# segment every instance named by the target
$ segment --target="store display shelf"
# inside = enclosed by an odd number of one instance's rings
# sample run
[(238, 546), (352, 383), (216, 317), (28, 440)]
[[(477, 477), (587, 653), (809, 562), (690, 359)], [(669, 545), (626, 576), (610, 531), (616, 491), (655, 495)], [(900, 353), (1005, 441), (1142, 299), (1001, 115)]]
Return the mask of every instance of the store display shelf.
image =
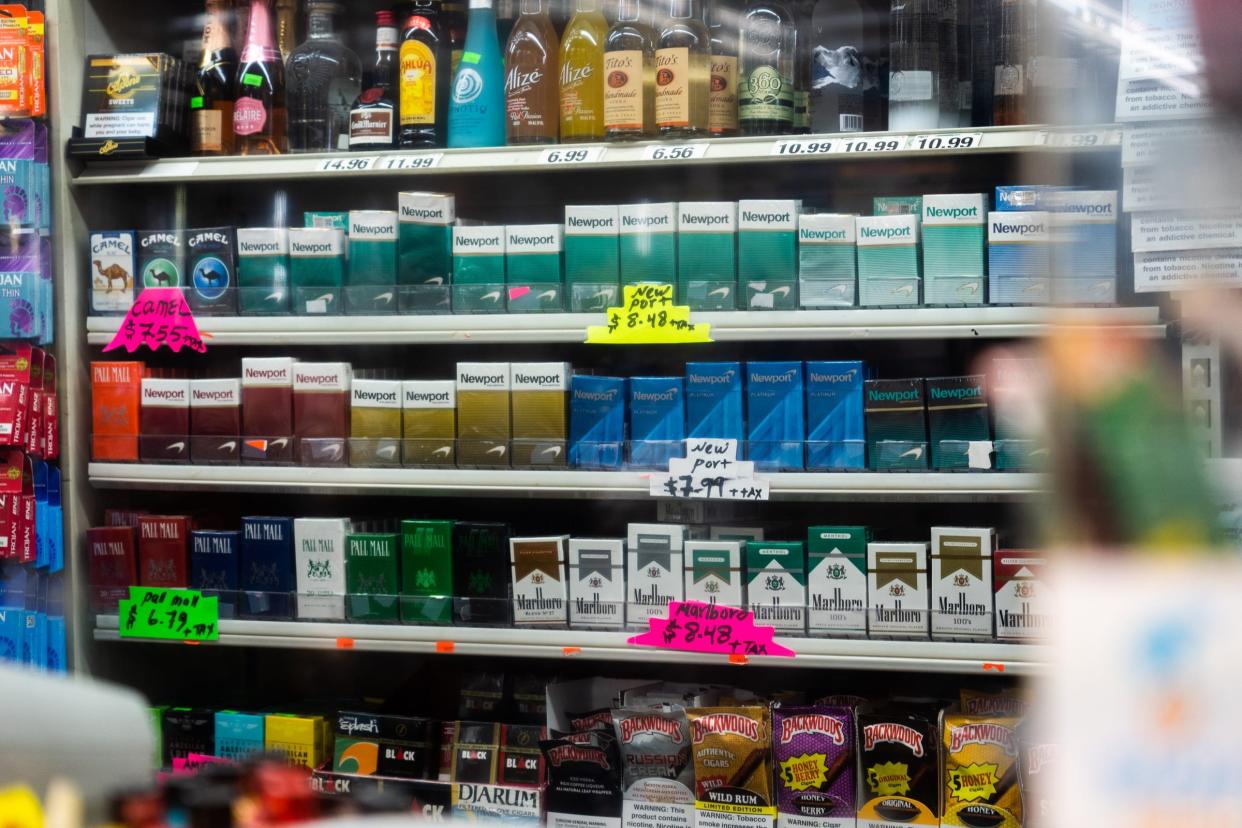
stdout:
[(1013, 127), (965, 128), (896, 134), (882, 133), (731, 138), (678, 142), (651, 142), (421, 151), (404, 151), (207, 158), (175, 158), (135, 164), (116, 162), (94, 164), (79, 172), (72, 181), (81, 185), (181, 183), (215, 181), (267, 181), (283, 179), (483, 173), (622, 168), (659, 165), (776, 162), (815, 160), (840, 161), (899, 156), (935, 156), (1025, 151), (1077, 152), (1120, 147), (1120, 129), (1110, 125), (1058, 128), (1030, 125)]
[[(695, 320), (710, 324), (715, 341), (867, 340), (1009, 338), (1030, 337), (1047, 333), (1055, 326), (1111, 326), (1135, 335), (1160, 339), (1166, 332), (1157, 307), (1092, 307), (1074, 308), (981, 306), (950, 308), (862, 309), (772, 311), (694, 312)], [(587, 326), (601, 324), (602, 314), (493, 314), (451, 315), (198, 317), (195, 321), (209, 346), (284, 345), (566, 343), (583, 342)], [(92, 345), (108, 345), (119, 327), (121, 317), (88, 317), (88, 342)]]
[[(218, 645), (302, 649), (345, 649), (527, 658), (565, 658), (652, 663), (738, 663), (728, 656), (636, 647), (626, 643), (632, 632), (466, 627), (444, 627), (306, 622), (220, 620)], [(795, 668), (818, 668), (970, 674), (1036, 675), (1044, 670), (1052, 654), (1047, 646), (1012, 644), (866, 640), (778, 637), (775, 641), (796, 651), (796, 658), (748, 657), (747, 663)], [(97, 615), (94, 639), (120, 641), (117, 615)]]
[[(404, 494), (499, 497), (542, 497), (584, 499), (649, 499), (649, 472), (621, 471), (401, 468), (334, 468), (291, 466), (230, 466), (93, 463), (88, 465), (89, 481), (98, 488), (197, 491), (267, 491), (335, 495)], [(1041, 476), (1034, 473), (1000, 472), (886, 472), (848, 472), (840, 473), (776, 473), (763, 476), (771, 481), (771, 496), (776, 499), (801, 500), (833, 499), (967, 502), (1007, 500), (1031, 496), (1039, 491)]]

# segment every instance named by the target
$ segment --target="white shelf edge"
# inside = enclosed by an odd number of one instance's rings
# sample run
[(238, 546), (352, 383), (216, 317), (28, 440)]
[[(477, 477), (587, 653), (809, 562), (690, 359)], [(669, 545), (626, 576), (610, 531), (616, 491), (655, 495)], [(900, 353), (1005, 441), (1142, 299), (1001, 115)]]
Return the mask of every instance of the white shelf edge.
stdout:
[[(1046, 334), (1056, 327), (1110, 326), (1131, 334), (1157, 338), (1166, 335), (1157, 307), (1090, 307), (1078, 308), (981, 306), (950, 308), (866, 309), (766, 311), (695, 312), (694, 319), (711, 324), (715, 341), (754, 341), (1021, 338)], [(583, 342), (587, 325), (601, 324), (603, 314), (502, 314), (350, 316), (197, 317), (196, 322), (209, 347), (276, 344), (303, 345), (395, 343), (400, 344), (431, 344), (564, 343)], [(122, 317), (87, 317), (87, 338), (90, 345), (107, 345), (118, 330)]]
[[(1062, 127), (1027, 125), (1008, 127), (968, 127), (900, 133), (902, 138), (969, 133), (981, 134), (980, 146), (962, 149), (910, 150), (903, 148), (895, 150), (817, 154), (773, 155), (775, 142), (785, 140), (849, 140), (891, 137), (891, 133), (861, 133), (704, 139), (688, 142), (650, 142), (469, 149), (439, 149), (432, 151), (402, 151), (207, 158), (172, 158), (143, 163), (96, 164), (79, 172), (71, 181), (76, 185), (107, 185), (308, 178), (399, 177), (462, 173), (487, 173), (649, 167), (766, 161), (780, 163), (813, 160), (835, 162), (904, 156), (921, 157), (1026, 151), (1069, 152), (1095, 151), (1120, 147), (1120, 129), (1115, 124)], [(320, 169), (325, 159), (371, 156), (413, 156), (430, 154), (441, 156), (433, 167), (422, 169), (373, 169), (324, 172)], [(706, 144), (707, 152), (700, 158), (652, 161), (643, 157), (651, 145), (681, 145), (687, 143)], [(602, 160), (572, 164), (551, 164), (540, 161), (545, 149), (604, 149)], [(1049, 134), (1094, 134), (1098, 139), (1091, 146), (1068, 146), (1048, 142)]]
[[(313, 494), (360, 495), (383, 493), (407, 493), (479, 496), (648, 499), (650, 472), (624, 471), (446, 469), (422, 468), (326, 468), (291, 466), (219, 466), (89, 463), (87, 476), (95, 487), (195, 491), (278, 491)], [(854, 472), (850, 473), (769, 473), (773, 499), (908, 499), (953, 501), (1004, 500), (1036, 495), (1042, 479), (1039, 474), (1002, 472), (956, 473), (925, 472), (903, 473)]]
[[(202, 646), (238, 646), (328, 650), (345, 649), (392, 652), (451, 653), (457, 655), (553, 658), (668, 663), (730, 664), (728, 657), (630, 646), (625, 641), (635, 632), (610, 632), (549, 629), (417, 626), (305, 622), (220, 620), (220, 641)], [(749, 663), (766, 666), (973, 674), (1035, 675), (1044, 672), (1052, 651), (1045, 645), (777, 637), (776, 641), (796, 651), (796, 658), (750, 657)], [(120, 641), (117, 616), (97, 615), (94, 639)]]

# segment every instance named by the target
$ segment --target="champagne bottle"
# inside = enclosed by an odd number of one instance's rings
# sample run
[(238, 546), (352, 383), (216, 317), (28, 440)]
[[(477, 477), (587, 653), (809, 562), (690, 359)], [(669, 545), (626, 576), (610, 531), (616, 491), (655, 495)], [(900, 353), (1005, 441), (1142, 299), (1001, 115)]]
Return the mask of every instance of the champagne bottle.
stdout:
[(208, 15), (203, 34), (203, 52), (196, 80), (198, 93), (191, 98), (192, 148), (195, 155), (232, 155), (235, 150), (233, 126), (233, 89), (237, 71), (238, 57), (231, 40), (226, 18), (228, 0), (207, 0), (206, 9)]
[(273, 38), (271, 0), (250, 0), (247, 40), (240, 61), (235, 87), (237, 96), (234, 108), (233, 120), (238, 152), (243, 155), (265, 155), (287, 153), (286, 112), (284, 69)]

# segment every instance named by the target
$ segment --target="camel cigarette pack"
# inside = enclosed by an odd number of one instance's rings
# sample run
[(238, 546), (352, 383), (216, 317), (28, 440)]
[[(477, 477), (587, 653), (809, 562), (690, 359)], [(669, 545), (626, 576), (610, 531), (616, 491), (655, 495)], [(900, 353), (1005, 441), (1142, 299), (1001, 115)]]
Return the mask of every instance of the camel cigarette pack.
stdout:
[(625, 589), (625, 544), (623, 539), (572, 538), (569, 542), (569, 580), (570, 588), (569, 621), (571, 626), (578, 628), (622, 629), (624, 625)]
[(399, 568), (398, 535), (394, 533), (350, 533), (346, 538), (345, 564), (347, 595), (346, 614), (350, 620), (369, 620), (394, 621), (398, 620)]
[(988, 404), (983, 375), (930, 378), (925, 379), (927, 412), (932, 466), (937, 469), (962, 468), (968, 467), (968, 461), (964, 460), (958, 444), (991, 440), (988, 416)]
[(741, 553), (743, 542), (735, 540), (687, 540), (684, 544), (685, 599), (736, 608), (744, 607), (744, 592), (741, 565)]
[(991, 640), (993, 631), (993, 556), (996, 540), (995, 528), (931, 527), (932, 636), (943, 640), (972, 639)]
[(813, 526), (808, 528), (808, 633), (813, 636), (822, 635), (856, 637), (865, 636), (867, 631), (867, 558), (868, 530), (862, 526)]
[(348, 258), (346, 310), (355, 313), (391, 313), (397, 310), (398, 304), (396, 296), (398, 249), (398, 214), (393, 211), (364, 211), (349, 211), (348, 218)]
[(289, 244), (288, 229), (281, 227), (271, 228), (240, 228), (236, 231), (237, 249), (237, 277), (239, 310), (242, 315), (264, 315), (288, 313), (290, 308)]
[(448, 285), (452, 280), (452, 229), (456, 220), (455, 197), (449, 194), (425, 192), (407, 192), (399, 194), (398, 279), (400, 285)]
[(402, 382), (402, 412), (403, 462), (412, 465), (454, 465), (456, 443), (456, 383), (452, 380), (411, 380)]
[(292, 306), (294, 314), (317, 315), (341, 313), (341, 294), (345, 273), (345, 231), (333, 228), (289, 228), (288, 233), (290, 282), (292, 293)]
[(453, 520), (402, 520), (401, 525), (401, 568), (402, 579), (401, 618), (408, 623), (448, 624), (452, 622), (454, 565), (453, 556)]
[(868, 630), (871, 637), (927, 639), (929, 632), (928, 543), (878, 543), (872, 542), (867, 547), (868, 581)]
[(511, 401), (511, 367), (509, 363), (457, 363), (456, 377), (458, 445), (458, 465), (508, 466), (511, 431), (510, 405)]
[(936, 305), (983, 304), (985, 297), (985, 227), (987, 215), (984, 194), (964, 194), (938, 195), (923, 196), (922, 210), (924, 302)]
[(241, 544), (241, 588), (248, 593), (245, 597), (245, 613), (256, 617), (287, 618), (293, 613), (289, 594), (295, 590), (294, 561), (294, 536), (293, 519), (286, 517), (243, 517)]
[(238, 309), (236, 285), (236, 244), (234, 227), (216, 227), (187, 230), (185, 234), (187, 253), (187, 302), (195, 315), (236, 315)]
[(185, 284), (185, 233), (181, 230), (139, 230), (137, 234), (138, 250), (137, 271), (140, 275), (136, 290), (139, 294), (143, 288), (182, 288)]
[(564, 466), (566, 462), (566, 448), (568, 409), (567, 402), (572, 366), (567, 363), (510, 363), (511, 391), (512, 458), (515, 465), (532, 466)]
[(643, 282), (673, 283), (676, 274), (677, 238), (677, 203), (665, 203), (624, 204), (618, 207), (620, 266), (622, 284), (637, 284)]
[(861, 216), (856, 218), (859, 304), (863, 306), (917, 306), (921, 300), (919, 244), (920, 224), (918, 215)]
[(509, 574), (509, 528), (504, 523), (457, 521), (453, 528), (453, 610), (455, 623), (485, 625), (506, 625), (510, 623)]
[(548, 536), (544, 537), (514, 537), (510, 539), (510, 559), (512, 566), (513, 621), (516, 626), (562, 626), (567, 622), (566, 556), (567, 536)]
[(299, 518), (294, 521), (294, 535), (298, 617), (306, 619), (344, 619), (344, 598), (346, 591), (345, 543), (350, 527), (348, 519), (332, 518)]
[(89, 237), (90, 257), (89, 269), (91, 282), (91, 314), (110, 315), (124, 314), (130, 309), (135, 297), (136, 241), (134, 231), (111, 231), (107, 232), (92, 232)]
[(632, 523), (628, 525), (626, 542), (627, 556), (626, 578), (628, 598), (626, 610), (627, 627), (646, 630), (650, 618), (664, 616), (670, 602), (684, 600), (684, 548), (686, 529), (684, 525)]
[(757, 623), (771, 626), (779, 631), (800, 634), (806, 632), (806, 566), (805, 547), (801, 541), (751, 541), (746, 544), (747, 595), (748, 605)]
[(865, 465), (864, 392), (865, 366), (861, 361), (808, 361), (806, 365), (807, 467), (811, 469), (862, 469)]

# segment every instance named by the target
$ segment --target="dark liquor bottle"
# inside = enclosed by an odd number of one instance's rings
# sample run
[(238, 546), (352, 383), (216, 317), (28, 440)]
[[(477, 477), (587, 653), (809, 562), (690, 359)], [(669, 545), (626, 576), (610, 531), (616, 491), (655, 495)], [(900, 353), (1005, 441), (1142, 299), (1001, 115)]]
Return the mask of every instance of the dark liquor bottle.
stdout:
[(443, 21), (443, 27), (450, 46), (450, 79), (455, 76), (457, 68), (463, 54), (467, 28), (467, 12), (466, 3), (455, 0), (445, 0), (442, 7), (441, 17)]
[(207, 17), (202, 40), (203, 53), (197, 75), (197, 91), (191, 98), (192, 148), (196, 155), (232, 155), (235, 150), (233, 127), (233, 86), (237, 71), (238, 55), (233, 47), (226, 18), (229, 0), (207, 0), (206, 7)]
[(451, 75), (451, 42), (445, 13), (439, 0), (416, 0), (404, 22), (399, 54), (398, 91), (400, 122), (400, 146), (406, 148), (442, 146), (446, 144)]
[(320, 152), (348, 149), (351, 109), (360, 92), (361, 63), (356, 54), (343, 44), (335, 28), (335, 21), (343, 7), (339, 0), (306, 0), (308, 39), (292, 51), (286, 64), (289, 116), (289, 147), (292, 152)]
[(743, 135), (786, 134), (792, 132), (794, 111), (794, 55), (796, 40), (794, 20), (788, 6), (780, 0), (752, 0), (742, 17), (739, 41), (739, 125)]
[(1025, 124), (1027, 120), (1026, 37), (1028, 7), (1026, 0), (999, 0), (999, 22), (995, 41), (994, 68), (993, 125), (1000, 126)]
[(790, 5), (795, 17), (795, 41), (794, 74), (795, 88), (793, 130), (794, 134), (806, 134), (811, 132), (811, 120), (809, 103), (811, 84), (811, 51), (813, 16), (816, 0), (797, 0)]
[(287, 151), (286, 116), (286, 94), (283, 65), (273, 37), (271, 0), (250, 0), (247, 37), (238, 70), (233, 121), (238, 153), (242, 155), (259, 155), (280, 154)]
[(376, 62), (370, 74), (370, 81), (355, 103), (350, 115), (350, 149), (392, 148), (397, 145), (397, 126), (398, 118), (396, 98), (398, 36), (394, 14), (389, 11), (379, 11), (376, 15)]
[(957, 19), (957, 0), (940, 0), (938, 32), (939, 52), (938, 125), (942, 128), (950, 128), (958, 126), (958, 102), (959, 96), (957, 90), (958, 66)]

